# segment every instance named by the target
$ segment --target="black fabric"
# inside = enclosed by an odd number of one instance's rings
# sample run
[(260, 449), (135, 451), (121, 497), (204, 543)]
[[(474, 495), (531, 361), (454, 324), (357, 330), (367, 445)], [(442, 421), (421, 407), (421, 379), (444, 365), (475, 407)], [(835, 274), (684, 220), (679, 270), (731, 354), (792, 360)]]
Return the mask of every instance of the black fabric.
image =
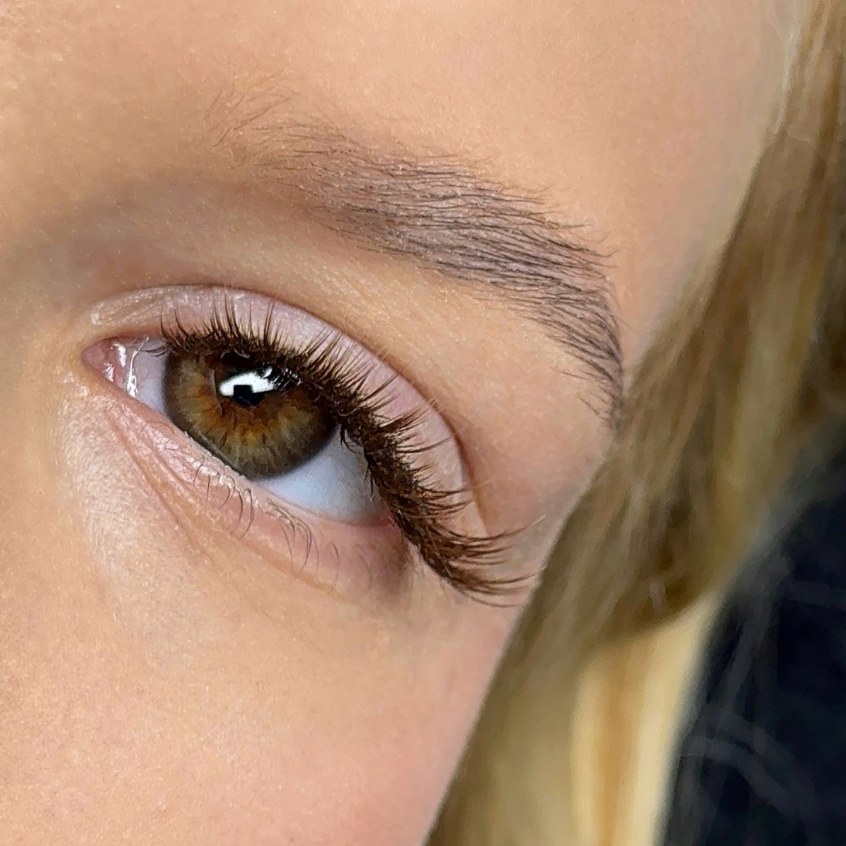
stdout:
[(670, 846), (846, 846), (846, 450), (815, 478), (812, 496), (778, 547), (763, 555), (739, 584), (714, 631), (705, 667), (703, 689), (692, 708), (691, 723), (681, 736), (676, 777), (663, 841)]

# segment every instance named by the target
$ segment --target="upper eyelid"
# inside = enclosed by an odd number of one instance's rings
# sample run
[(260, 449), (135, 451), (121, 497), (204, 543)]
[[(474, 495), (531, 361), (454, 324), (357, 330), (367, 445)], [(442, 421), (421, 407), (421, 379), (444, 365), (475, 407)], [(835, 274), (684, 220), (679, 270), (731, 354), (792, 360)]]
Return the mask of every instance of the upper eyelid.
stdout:
[[(245, 289), (210, 283), (206, 285), (175, 285), (162, 288), (142, 288), (108, 300), (95, 307), (89, 318), (92, 329), (115, 336), (125, 334), (128, 326), (138, 334), (159, 335), (163, 325), (172, 327), (175, 314), (189, 329), (205, 323), (215, 304), (218, 312), (223, 312), (234, 303), (240, 324), (260, 329), (263, 321), (261, 316), (265, 309), (274, 309), (286, 322), (284, 338), (294, 344), (309, 341), (318, 335), (342, 339), (347, 348), (377, 364), (384, 377), (399, 377), (416, 395), (415, 407), (424, 407), (440, 418), (442, 410), (437, 402), (423, 395), (409, 379), (399, 362), (393, 361), (387, 350), (376, 347), (368, 348), (336, 327), (297, 307), (284, 304), (263, 294)], [(441, 423), (451, 438), (457, 435), (445, 418)]]
[(205, 324), (212, 310), (225, 311), (232, 303), (245, 324), (252, 323), (257, 331), (263, 324), (263, 309), (272, 309), (287, 322), (285, 337), (291, 343), (307, 343), (316, 336), (339, 337), (358, 355), (364, 355), (374, 366), (371, 371), (374, 387), (394, 379), (402, 389), (396, 396), (404, 402), (394, 404), (389, 413), (396, 415), (413, 412), (420, 414), (425, 425), (420, 427), (421, 441), (427, 444), (443, 443), (451, 446), (450, 461), (461, 475), (461, 488), (472, 490), (473, 475), (468, 463), (459, 430), (452, 424), (447, 409), (436, 400), (422, 394), (408, 377), (401, 365), (379, 348), (368, 348), (334, 326), (299, 308), (287, 305), (264, 294), (242, 288), (210, 283), (141, 288), (109, 299), (95, 306), (89, 317), (90, 327), (86, 334), (96, 329), (95, 337), (124, 336), (128, 333), (158, 337), (163, 324), (173, 326), (173, 317), (178, 313), (188, 329)]
[(402, 361), (395, 360), (388, 350), (378, 345), (368, 347), (349, 336), (340, 329), (297, 307), (286, 305), (262, 293), (238, 287), (210, 283), (205, 285), (191, 284), (141, 288), (104, 301), (94, 308), (89, 319), (91, 327), (99, 332), (114, 335), (124, 334), (128, 326), (140, 334), (158, 335), (164, 320), (177, 311), (187, 320), (195, 311), (196, 320), (192, 325), (202, 323), (209, 313), (210, 304), (215, 300), (220, 310), (226, 302), (242, 302), (241, 309), (246, 316), (251, 311), (250, 303), (256, 304), (253, 315), (257, 328), (260, 323), (259, 309), (271, 307), (288, 316), (296, 314), (312, 328), (298, 334), (288, 325), (287, 336), (294, 342), (298, 339), (313, 338), (316, 334), (329, 332), (343, 337), (350, 347), (360, 351), (380, 366), (374, 370), (374, 381), (387, 381), (388, 377), (402, 380), (404, 396), (414, 395), (415, 399), (406, 403), (405, 409), (394, 408), (395, 412), (415, 410), (422, 411), (433, 434), (426, 440), (452, 442), (455, 446), (455, 460), (466, 473), (465, 485), (471, 485), (473, 476), (467, 462), (460, 426), (452, 419), (446, 406), (430, 395), (424, 395), (410, 377)]

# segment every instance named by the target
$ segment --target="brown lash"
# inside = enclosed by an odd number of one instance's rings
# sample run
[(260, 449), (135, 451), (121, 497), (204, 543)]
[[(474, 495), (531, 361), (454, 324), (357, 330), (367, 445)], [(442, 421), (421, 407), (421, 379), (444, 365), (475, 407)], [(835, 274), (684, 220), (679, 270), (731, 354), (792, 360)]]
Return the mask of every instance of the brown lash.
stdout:
[[(296, 373), (305, 389), (313, 393), (339, 426), (342, 439), (355, 443), (363, 452), (371, 480), (404, 537), (418, 550), (425, 564), (463, 594), (482, 600), (509, 595), (525, 584), (525, 578), (496, 576), (489, 571), (501, 561), (506, 535), (486, 537), (463, 534), (449, 527), (449, 523), (467, 504), (466, 491), (442, 491), (431, 484), (432, 466), (419, 464), (419, 456), (431, 448), (413, 445), (413, 434), (420, 417), (413, 412), (391, 420), (381, 414), (388, 403), (391, 378), (374, 390), (365, 389), (369, 374), (367, 365), (338, 350), (339, 340), (324, 335), (300, 347), (289, 345), (273, 326), (271, 308), (260, 330), (240, 324), (231, 301), (227, 300), (222, 310), (217, 303), (210, 318), (197, 329), (188, 329), (174, 313), (171, 327), (161, 318), (162, 351), (197, 357), (233, 352), (249, 357), (257, 363)], [(417, 466), (409, 459), (418, 456)]]

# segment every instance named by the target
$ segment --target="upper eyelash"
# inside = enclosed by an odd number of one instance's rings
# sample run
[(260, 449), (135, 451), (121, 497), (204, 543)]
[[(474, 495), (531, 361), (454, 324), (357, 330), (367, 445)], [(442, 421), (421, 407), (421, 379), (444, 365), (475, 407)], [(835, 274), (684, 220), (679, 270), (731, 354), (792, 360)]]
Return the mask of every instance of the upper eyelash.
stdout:
[(262, 327), (241, 323), (230, 300), (215, 304), (209, 319), (197, 327), (187, 328), (176, 312), (161, 321), (162, 352), (198, 357), (225, 352), (237, 352), (267, 365), (296, 372), (306, 388), (317, 392), (321, 403), (337, 421), (343, 439), (349, 438), (362, 450), (371, 480), (401, 532), (433, 571), (464, 594), (483, 600), (506, 595), (520, 586), (524, 579), (497, 575), (491, 571), (502, 558), (505, 535), (474, 536), (451, 529), (450, 522), (467, 504), (465, 491), (439, 489), (431, 482), (432, 466), (420, 463), (420, 456), (433, 447), (422, 447), (415, 443), (414, 433), (419, 421), (419, 413), (409, 413), (391, 419), (382, 414), (390, 401), (390, 378), (374, 389), (365, 388), (371, 371), (367, 364), (340, 349), (340, 340), (327, 333), (304, 345), (287, 343), (280, 329), (274, 328), (273, 311), (269, 309)]

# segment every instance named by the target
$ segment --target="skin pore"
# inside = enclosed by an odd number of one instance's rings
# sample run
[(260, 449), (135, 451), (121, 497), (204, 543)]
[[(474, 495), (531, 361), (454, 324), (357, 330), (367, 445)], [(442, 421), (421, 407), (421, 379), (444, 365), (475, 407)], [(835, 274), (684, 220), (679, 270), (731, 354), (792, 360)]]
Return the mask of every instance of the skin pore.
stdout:
[[(174, 299), (189, 322), (227, 289), (242, 292), (245, 315), (277, 302), (276, 319), (328, 324), (398, 375), (398, 397), (426, 404), (445, 487), (460, 479), (471, 501), (460, 518), (467, 532), (507, 535), (503, 573), (530, 576), (542, 568), (561, 526), (613, 438), (613, 383), (624, 384), (680, 285), (730, 227), (770, 122), (789, 53), (793, 5), (772, 0), (659, 3), (628, 2), (286, 2), (59, 2), (29, 0), (0, 8), (0, 276), (2, 529), (0, 533), (0, 828), (5, 842), (334, 844), (420, 846), (425, 840), (503, 648), (530, 591), (490, 605), (463, 595), (403, 552), (394, 533), (297, 512), (325, 540), (323, 556), (303, 555), (266, 508), (244, 522), (244, 494), (220, 496), (223, 476), (154, 410), (129, 397), (83, 357), (108, 338), (154, 337)], [(606, 322), (581, 346), (548, 316), (553, 306), (513, 281), (529, 271), (583, 296), (566, 313), (572, 329), (596, 317), (600, 293), (614, 311), (624, 371), (615, 376)], [(567, 250), (584, 248), (601, 273), (550, 261)], [(419, 181), (400, 197), (405, 173)]]

